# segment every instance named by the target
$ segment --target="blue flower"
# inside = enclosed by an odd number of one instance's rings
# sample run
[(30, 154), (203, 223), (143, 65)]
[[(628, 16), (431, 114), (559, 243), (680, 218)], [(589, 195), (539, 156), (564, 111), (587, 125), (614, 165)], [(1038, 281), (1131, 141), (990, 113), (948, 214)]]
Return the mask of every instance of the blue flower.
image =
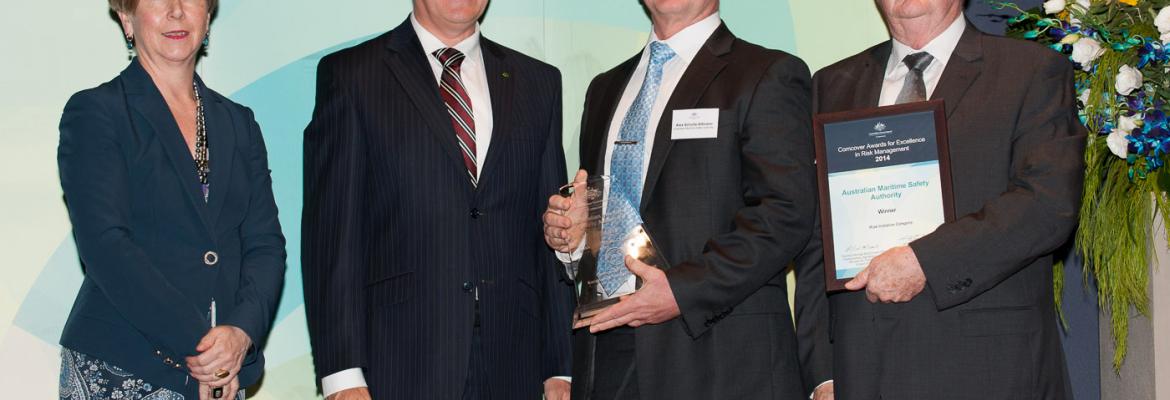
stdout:
[(1149, 135), (1157, 129), (1165, 132), (1167, 125), (1167, 115), (1158, 107), (1145, 113), (1142, 130), (1144, 135)]

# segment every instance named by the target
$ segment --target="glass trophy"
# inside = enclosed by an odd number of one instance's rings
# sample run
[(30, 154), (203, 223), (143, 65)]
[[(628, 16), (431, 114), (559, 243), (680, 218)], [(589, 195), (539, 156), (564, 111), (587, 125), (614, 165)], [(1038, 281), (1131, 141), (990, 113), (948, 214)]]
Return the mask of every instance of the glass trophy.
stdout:
[(619, 198), (610, 199), (611, 180), (610, 176), (591, 176), (584, 182), (573, 182), (561, 188), (559, 195), (572, 198), (572, 205), (567, 213), (571, 221), (570, 236), (577, 239), (572, 242), (579, 250), (572, 255), (574, 260), (569, 271), (575, 271), (575, 284), (577, 296), (577, 307), (574, 313), (574, 323), (582, 323), (619, 301), (622, 296), (631, 294), (641, 287), (642, 281), (625, 266), (624, 258), (628, 255), (649, 265), (664, 269), (668, 267), (643, 224), (637, 206)]

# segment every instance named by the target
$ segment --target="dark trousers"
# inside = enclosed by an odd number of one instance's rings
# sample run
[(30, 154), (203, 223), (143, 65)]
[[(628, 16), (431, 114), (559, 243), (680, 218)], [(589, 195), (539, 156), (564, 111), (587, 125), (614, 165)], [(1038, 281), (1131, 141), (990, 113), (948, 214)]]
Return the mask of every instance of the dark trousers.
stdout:
[(476, 321), (473, 329), (473, 333), (467, 379), (465, 385), (463, 400), (490, 400), (491, 398), (488, 381), (479, 324), (478, 305), (477, 303)]
[(634, 336), (634, 328), (623, 327), (599, 334), (596, 338), (595, 354), (593, 398), (597, 400), (636, 400), (640, 397), (637, 381), (635, 341)]

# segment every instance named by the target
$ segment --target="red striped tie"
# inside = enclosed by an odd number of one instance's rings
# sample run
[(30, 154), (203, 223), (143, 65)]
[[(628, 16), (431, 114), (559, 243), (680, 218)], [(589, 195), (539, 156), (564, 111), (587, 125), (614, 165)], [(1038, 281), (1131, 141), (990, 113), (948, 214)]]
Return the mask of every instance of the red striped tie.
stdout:
[(440, 82), (440, 93), (453, 124), (456, 135), (472, 185), (477, 187), (476, 148), (476, 142), (474, 118), (472, 103), (460, 76), (460, 67), (466, 55), (453, 48), (442, 48), (432, 53), (443, 66)]

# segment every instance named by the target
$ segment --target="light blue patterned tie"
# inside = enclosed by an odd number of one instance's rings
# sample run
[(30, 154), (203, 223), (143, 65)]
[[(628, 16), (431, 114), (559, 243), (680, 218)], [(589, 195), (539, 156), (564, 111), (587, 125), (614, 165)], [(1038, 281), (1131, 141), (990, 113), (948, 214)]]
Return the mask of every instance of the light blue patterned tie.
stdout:
[(623, 119), (620, 129), (619, 140), (613, 147), (610, 168), (611, 179), (604, 220), (597, 276), (606, 296), (612, 296), (628, 279), (631, 274), (625, 266), (622, 245), (624, 240), (635, 227), (642, 222), (639, 212), (645, 151), (646, 146), (644, 138), (650, 118), (652, 109), (657, 97), (662, 78), (664, 64), (675, 56), (674, 51), (663, 42), (652, 42), (646, 75), (637, 95)]

